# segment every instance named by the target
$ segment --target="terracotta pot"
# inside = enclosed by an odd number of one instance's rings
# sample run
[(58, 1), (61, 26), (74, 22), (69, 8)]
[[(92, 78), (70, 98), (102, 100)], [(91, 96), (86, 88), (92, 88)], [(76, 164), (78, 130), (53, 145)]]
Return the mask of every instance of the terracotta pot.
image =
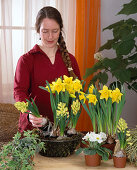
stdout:
[(101, 155), (100, 157), (97, 153), (94, 155), (85, 155), (85, 164), (88, 166), (93, 166), (91, 167), (99, 166), (101, 162)]
[(126, 157), (119, 157), (113, 156), (113, 162), (115, 167), (118, 168), (125, 168), (126, 164)]
[[(107, 143), (102, 145), (102, 147), (104, 147), (111, 150), (112, 151), (112, 155), (113, 155), (116, 143), (117, 142), (110, 144)], [(113, 156), (109, 155), (109, 159), (112, 159), (112, 157)]]

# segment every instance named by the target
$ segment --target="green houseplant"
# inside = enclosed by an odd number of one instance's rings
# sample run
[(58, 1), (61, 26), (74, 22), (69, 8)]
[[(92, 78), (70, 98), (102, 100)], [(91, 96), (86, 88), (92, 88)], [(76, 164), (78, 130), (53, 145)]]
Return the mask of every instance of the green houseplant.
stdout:
[(134, 128), (130, 129), (130, 135), (127, 140), (128, 141), (126, 149), (126, 153), (129, 161), (130, 161), (130, 163), (136, 166), (137, 166), (137, 126)]
[(18, 131), (13, 138), (14, 139), (7, 144), (8, 145), (4, 145), (2, 150), (0, 153), (0, 170), (1, 168), (3, 169), (18, 170), (22, 170), (26, 169), (28, 170), (32, 170), (34, 165), (33, 158), (36, 152), (38, 152), (42, 149), (44, 149), (45, 151), (44, 144), (39, 138), (37, 134), (33, 133), (33, 131), (24, 131), (24, 137), (22, 138), (20, 133)]
[(128, 142), (127, 140), (127, 136), (130, 136), (130, 133), (129, 133), (127, 124), (125, 120), (121, 118), (120, 118), (118, 123), (117, 130), (117, 135), (119, 142), (120, 146), (118, 150), (114, 153), (113, 158), (114, 166), (118, 168), (124, 168), (126, 165), (126, 147)]
[(100, 165), (101, 159), (102, 156), (102, 160), (108, 160), (109, 156), (109, 154), (112, 154), (112, 151), (104, 147), (102, 147), (103, 142), (105, 141), (107, 137), (105, 133), (101, 132), (100, 133), (90, 132), (90, 133), (88, 132), (82, 139), (82, 143), (86, 145), (86, 147), (84, 148), (79, 148), (76, 152), (76, 154), (80, 154), (82, 151), (85, 155), (85, 160), (87, 165), (90, 166), (96, 166)]
[[(94, 84), (98, 80), (100, 83), (105, 84), (108, 82), (108, 73), (110, 73), (114, 78), (115, 76), (116, 80), (122, 84), (127, 84), (128, 88), (133, 90), (137, 93), (137, 40), (136, 42), (137, 34), (137, 21), (134, 19), (130, 18), (126, 20), (121, 20), (103, 29), (103, 31), (106, 30), (112, 30), (113, 34), (113, 38), (109, 40), (103, 45), (100, 47), (99, 52), (105, 50), (109, 50), (111, 49), (115, 50), (116, 54), (116, 57), (110, 58), (102, 58), (101, 54), (99, 53), (94, 57), (99, 61), (91, 68), (87, 68), (84, 78), (86, 78), (96, 72), (98, 73), (93, 77), (93, 78), (90, 83), (90, 84)], [(122, 9), (117, 15), (123, 14), (128, 15), (137, 13), (137, 1), (135, 0), (131, 0), (128, 4), (124, 4)]]

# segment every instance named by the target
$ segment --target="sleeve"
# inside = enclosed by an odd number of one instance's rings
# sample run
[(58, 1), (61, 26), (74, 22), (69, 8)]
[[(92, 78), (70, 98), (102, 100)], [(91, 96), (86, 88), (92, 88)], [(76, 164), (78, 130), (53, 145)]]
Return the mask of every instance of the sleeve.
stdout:
[(74, 73), (75, 73), (79, 80), (81, 80), (81, 77), (79, 67), (77, 62), (74, 56), (70, 54), (71, 62), (72, 62), (72, 66)]
[[(30, 81), (30, 70), (28, 66), (29, 65), (25, 60), (24, 56), (21, 56), (19, 60), (18, 61), (15, 74), (14, 81), (14, 98), (16, 102), (19, 101), (27, 101), (24, 99), (29, 99), (29, 95)], [(25, 130), (31, 129), (31, 124), (28, 120), (28, 114), (24, 113), (20, 113), (19, 126), (19, 131), (22, 132)]]

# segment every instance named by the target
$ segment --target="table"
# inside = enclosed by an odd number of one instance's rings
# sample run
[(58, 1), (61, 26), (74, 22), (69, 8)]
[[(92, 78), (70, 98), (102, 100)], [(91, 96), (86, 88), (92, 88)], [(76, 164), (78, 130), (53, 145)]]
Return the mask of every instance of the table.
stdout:
[[(74, 154), (70, 156), (61, 158), (45, 157), (38, 154), (36, 155), (34, 159), (35, 165), (34, 170), (66, 170), (83, 170), (94, 169), (107, 170), (111, 170), (115, 169), (115, 170), (120, 169), (122, 168), (115, 168), (113, 165), (113, 160), (111, 159), (107, 161), (101, 161), (101, 165), (97, 167), (89, 167), (85, 165), (84, 154), (82, 153), (78, 155), (76, 155)], [(124, 170), (137, 170), (137, 168), (132, 165), (129, 164), (129, 162), (127, 162), (126, 167), (125, 166)]]

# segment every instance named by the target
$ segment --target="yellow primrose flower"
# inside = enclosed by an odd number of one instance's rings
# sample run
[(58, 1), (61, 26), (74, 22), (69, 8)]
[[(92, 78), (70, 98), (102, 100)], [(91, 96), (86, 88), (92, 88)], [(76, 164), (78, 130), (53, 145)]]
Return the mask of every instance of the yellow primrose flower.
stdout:
[(58, 93), (62, 91), (64, 92), (65, 90), (65, 86), (63, 82), (62, 84), (62, 81), (59, 77), (56, 82), (52, 82), (54, 90), (58, 92)]
[(59, 109), (55, 112), (57, 112), (57, 117), (61, 117), (59, 116), (64, 117), (67, 115), (68, 118), (69, 114), (67, 106), (66, 108), (66, 103), (64, 103), (60, 102), (58, 105), (57, 109)]
[(88, 103), (93, 103), (95, 106), (97, 101), (98, 101), (95, 95), (93, 94), (89, 94), (85, 97), (88, 98)]
[(121, 96), (123, 95), (117, 87), (116, 89), (112, 91), (112, 103), (115, 102), (119, 103), (120, 100), (121, 102)]
[(80, 103), (78, 99), (75, 101), (74, 100), (71, 106), (71, 110), (72, 109), (74, 115), (76, 115), (80, 109)]
[(118, 128), (118, 132), (122, 131), (123, 132), (128, 128), (127, 125), (126, 121), (124, 119), (120, 118), (120, 120), (119, 120), (117, 128)]
[(100, 99), (104, 99), (105, 97), (106, 101), (107, 101), (109, 97), (113, 97), (112, 96), (111, 92), (112, 94), (112, 90), (108, 90), (108, 88), (105, 84), (103, 87), (103, 90), (99, 90), (99, 91), (101, 94)]
[(76, 79), (73, 81), (73, 86), (74, 90), (78, 92), (82, 89), (82, 85), (80, 80)]
[(89, 88), (89, 93), (92, 94), (93, 94), (93, 92), (94, 86), (92, 84)]
[(27, 110), (28, 104), (28, 102), (25, 103), (24, 101), (22, 102), (16, 102), (14, 105), (18, 110), (22, 112), (22, 113), (27, 112), (28, 108)]
[(79, 99), (80, 101), (83, 100), (84, 104), (86, 100), (85, 93), (80, 91)]

